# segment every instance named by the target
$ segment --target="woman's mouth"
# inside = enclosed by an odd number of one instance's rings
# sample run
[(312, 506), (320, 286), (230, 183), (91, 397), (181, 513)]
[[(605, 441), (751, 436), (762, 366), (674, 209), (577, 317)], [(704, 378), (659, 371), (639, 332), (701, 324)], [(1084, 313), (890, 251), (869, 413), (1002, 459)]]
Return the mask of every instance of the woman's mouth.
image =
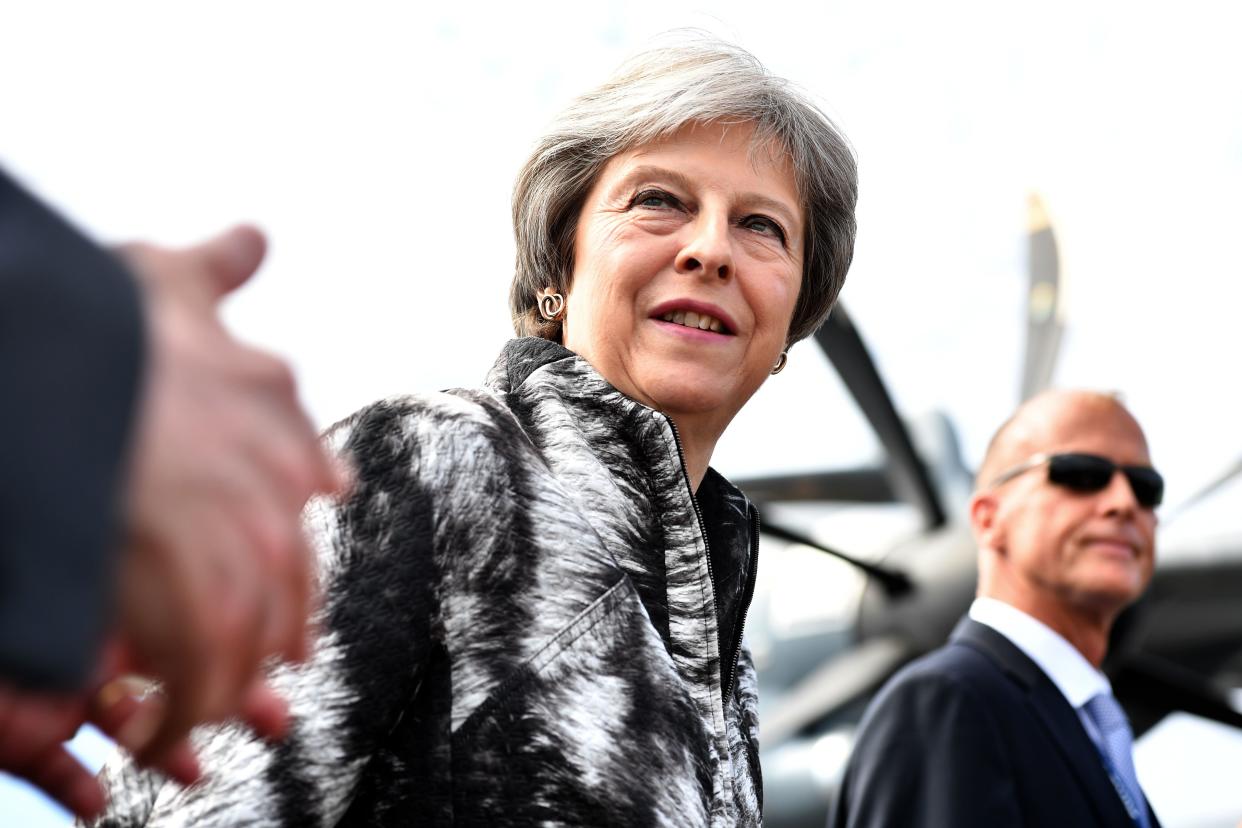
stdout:
[(664, 321), (691, 328), (725, 334), (730, 333), (723, 323), (718, 319), (707, 314), (693, 311), (678, 311), (664, 313), (660, 318)]

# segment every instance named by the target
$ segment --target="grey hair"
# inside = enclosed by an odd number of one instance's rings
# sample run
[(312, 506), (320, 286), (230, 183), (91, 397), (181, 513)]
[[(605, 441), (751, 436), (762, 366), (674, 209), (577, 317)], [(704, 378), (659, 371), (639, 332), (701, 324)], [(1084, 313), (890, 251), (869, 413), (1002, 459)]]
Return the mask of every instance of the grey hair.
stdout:
[(853, 153), (843, 135), (804, 93), (767, 71), (754, 56), (740, 48), (710, 37), (702, 36), (642, 52), (624, 63), (609, 81), (574, 100), (553, 123), (519, 173), (514, 189), (512, 209), (517, 251), (516, 269), (509, 296), (515, 332), (560, 341), (560, 322), (547, 323), (538, 312), (537, 293), (549, 285), (562, 294), (569, 292), (574, 263), (574, 241), (578, 219), (586, 198), (607, 162), (618, 154), (665, 137), (692, 123), (753, 123), (755, 147), (774, 146), (785, 150), (793, 168), (805, 218), (802, 283), (787, 337), (789, 345), (811, 334), (827, 317), (841, 289), (852, 258), (856, 231), (857, 171)]

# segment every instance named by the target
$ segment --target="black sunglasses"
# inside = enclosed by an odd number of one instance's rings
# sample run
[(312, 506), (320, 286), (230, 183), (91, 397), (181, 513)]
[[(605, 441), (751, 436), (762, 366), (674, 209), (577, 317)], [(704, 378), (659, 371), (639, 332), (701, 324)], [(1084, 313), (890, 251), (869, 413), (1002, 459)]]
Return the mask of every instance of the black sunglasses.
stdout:
[(1048, 464), (1048, 481), (1077, 492), (1092, 493), (1105, 489), (1110, 483), (1115, 472), (1120, 471), (1124, 474), (1138, 503), (1145, 508), (1154, 508), (1162, 502), (1164, 486), (1163, 476), (1153, 468), (1144, 466), (1125, 466), (1117, 464), (1105, 457), (1084, 453), (1063, 453), (1059, 454), (1038, 454), (1021, 464), (1004, 472), (994, 479), (988, 488), (994, 488), (1032, 469)]

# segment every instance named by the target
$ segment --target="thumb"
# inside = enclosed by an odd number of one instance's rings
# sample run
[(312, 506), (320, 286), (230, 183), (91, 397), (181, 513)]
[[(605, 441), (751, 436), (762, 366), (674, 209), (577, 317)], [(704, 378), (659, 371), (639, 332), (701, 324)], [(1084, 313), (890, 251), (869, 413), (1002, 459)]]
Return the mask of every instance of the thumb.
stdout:
[(239, 225), (186, 251), (187, 254), (198, 259), (209, 281), (208, 285), (214, 297), (219, 298), (235, 290), (243, 284), (256, 272), (266, 253), (267, 243), (263, 234), (256, 228), (250, 225)]

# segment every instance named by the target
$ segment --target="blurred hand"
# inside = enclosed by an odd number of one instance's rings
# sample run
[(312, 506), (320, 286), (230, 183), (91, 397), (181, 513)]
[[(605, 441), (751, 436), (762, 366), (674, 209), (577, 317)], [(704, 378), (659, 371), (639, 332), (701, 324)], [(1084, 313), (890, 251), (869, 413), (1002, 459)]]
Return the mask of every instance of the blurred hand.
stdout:
[[(98, 814), (105, 805), (104, 792), (95, 777), (68, 752), (63, 743), (72, 737), (84, 723), (90, 722), (123, 746), (131, 746), (133, 735), (145, 729), (144, 721), (159, 717), (159, 697), (140, 700), (120, 682), (113, 682), (79, 695), (35, 693), (0, 684), (0, 769), (27, 779), (76, 815), (88, 819)], [(183, 784), (191, 784), (199, 778), (200, 771), (187, 740), (182, 740), (171, 747), (157, 768)]]
[(325, 454), (298, 401), (291, 371), (281, 360), (243, 345), (228, 334), (218, 316), (219, 301), (253, 275), (263, 257), (266, 243), (255, 229), (240, 227), (196, 247), (177, 251), (136, 244), (120, 249), (144, 288), (150, 332), (150, 361), (145, 396), (137, 425), (127, 506), (129, 546), (123, 557), (119, 602), (119, 632), (128, 659), (136, 670), (163, 682), (163, 718), (133, 746), (140, 762), (158, 761), (197, 724), (242, 715), (268, 736), (281, 731), (285, 714), (283, 704), (261, 681), (260, 662), (271, 656), (300, 661), (307, 653), (307, 620), (313, 600), (313, 559), (301, 529), (300, 511), (314, 492), (337, 492), (345, 486), (344, 476)]

